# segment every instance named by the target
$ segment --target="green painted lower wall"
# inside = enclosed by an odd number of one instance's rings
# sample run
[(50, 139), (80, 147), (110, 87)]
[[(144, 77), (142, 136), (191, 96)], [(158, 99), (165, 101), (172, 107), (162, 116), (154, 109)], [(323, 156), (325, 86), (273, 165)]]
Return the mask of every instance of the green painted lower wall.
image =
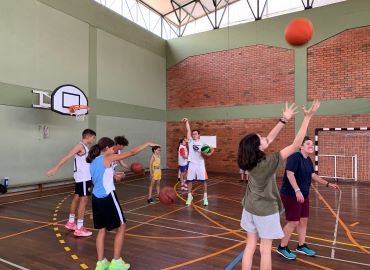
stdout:
[[(129, 146), (124, 150), (128, 150), (147, 142), (157, 143), (161, 145), (161, 164), (162, 168), (166, 168), (166, 124), (165, 122), (137, 119), (133, 119), (118, 117), (105, 116), (97, 115), (97, 131), (98, 137), (108, 136), (112, 138), (116, 136), (123, 135), (129, 140)], [(149, 147), (137, 155), (126, 160), (128, 164), (130, 164), (135, 161), (141, 162), (146, 167), (148, 167), (149, 160), (152, 154), (150, 146)]]
[[(46, 172), (51, 168), (73, 148), (77, 143), (81, 141), (81, 134), (83, 129), (87, 128), (87, 122), (78, 122), (74, 118), (60, 115), (49, 110), (16, 107), (0, 105), (0, 112), (1, 140), (0, 145), (1, 149), (0, 178), (8, 176), (10, 180), (10, 184), (20, 184), (38, 181), (68, 178), (72, 178), (73, 168), (72, 159), (62, 167), (55, 176), (48, 178)], [(46, 124), (49, 128), (49, 138), (44, 139), (43, 134), (39, 128)]]

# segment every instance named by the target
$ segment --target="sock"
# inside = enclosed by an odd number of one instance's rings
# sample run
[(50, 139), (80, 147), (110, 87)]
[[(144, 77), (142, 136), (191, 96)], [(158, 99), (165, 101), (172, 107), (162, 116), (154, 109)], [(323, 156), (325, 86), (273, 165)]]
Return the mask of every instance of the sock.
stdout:
[(104, 260), (98, 261), (103, 264), (107, 262), (107, 259), (106, 258), (102, 259)]
[(190, 195), (191, 197), (192, 195), (192, 193), (188, 193), (188, 199)]
[(113, 262), (119, 263), (122, 259), (121, 256), (120, 258), (116, 260), (114, 259), (112, 259), (112, 263)]
[(207, 198), (207, 192), (204, 193), (204, 198)]
[(69, 221), (70, 223), (74, 223), (75, 221), (75, 214), (69, 214)]
[(77, 222), (77, 229), (81, 229), (82, 226), (83, 228), (83, 219), (78, 219)]

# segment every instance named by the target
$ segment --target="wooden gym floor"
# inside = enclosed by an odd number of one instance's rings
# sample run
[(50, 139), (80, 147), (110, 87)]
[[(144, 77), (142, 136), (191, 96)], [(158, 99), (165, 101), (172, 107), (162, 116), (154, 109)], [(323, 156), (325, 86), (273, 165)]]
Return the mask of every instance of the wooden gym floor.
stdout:
[[(127, 219), (127, 227), (122, 256), (131, 264), (133, 270), (170, 269), (225, 269), (238, 255), (244, 248), (245, 233), (240, 229), (239, 223), (242, 207), (240, 202), (244, 194), (245, 184), (239, 184), (239, 175), (210, 174), (209, 189), (209, 207), (203, 207), (201, 203), (202, 189), (197, 187), (193, 206), (186, 207), (183, 199), (178, 199), (176, 203), (170, 206), (160, 204), (148, 205), (146, 199), (149, 178), (131, 178), (115, 186)], [(48, 191), (9, 196), (0, 196), (0, 269), (94, 269), (96, 261), (95, 240), (96, 232), (89, 238), (75, 238), (72, 233), (63, 227), (67, 217), (73, 188), (72, 186)], [(370, 205), (368, 197), (370, 185), (341, 184), (342, 196), (324, 187), (312, 187), (310, 196), (311, 204), (307, 240), (308, 245), (319, 255), (313, 258), (298, 254), (297, 261), (287, 261), (273, 251), (273, 269), (370, 269)], [(162, 186), (168, 185), (173, 186), (177, 184), (175, 171), (165, 171), (163, 175)], [(113, 244), (113, 233), (107, 235), (106, 246), (106, 256), (111, 260)], [(93, 229), (92, 217), (89, 204), (85, 223), (86, 227)], [(255, 254), (253, 269), (259, 269), (259, 250)], [(291, 249), (295, 249), (296, 234), (290, 244)], [(240, 261), (233, 269), (241, 269)], [(274, 241), (274, 246), (278, 246), (278, 241)]]

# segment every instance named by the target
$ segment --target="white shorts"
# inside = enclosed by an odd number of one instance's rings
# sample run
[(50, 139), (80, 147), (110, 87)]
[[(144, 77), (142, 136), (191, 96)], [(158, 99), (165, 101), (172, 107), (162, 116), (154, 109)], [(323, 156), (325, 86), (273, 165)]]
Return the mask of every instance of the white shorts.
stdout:
[(197, 181), (201, 181), (201, 182), (209, 180), (206, 178), (208, 178), (206, 174), (205, 165), (203, 164), (199, 164), (191, 163), (190, 161), (187, 174), (187, 182)]
[(253, 233), (257, 233), (258, 237), (262, 239), (280, 239), (284, 237), (284, 233), (281, 226), (280, 221), (280, 216), (278, 212), (274, 214), (266, 216), (257, 216), (250, 213), (243, 208), (242, 216), (240, 225), (245, 231)]
[(246, 170), (244, 170), (240, 169), (240, 174), (243, 174), (247, 175), (250, 173)]

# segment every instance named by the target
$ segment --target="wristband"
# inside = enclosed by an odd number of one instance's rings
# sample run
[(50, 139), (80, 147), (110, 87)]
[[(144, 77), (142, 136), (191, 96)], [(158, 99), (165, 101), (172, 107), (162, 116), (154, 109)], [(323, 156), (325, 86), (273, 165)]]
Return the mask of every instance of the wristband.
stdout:
[(329, 184), (331, 183), (327, 182), (326, 187), (329, 187)]
[(302, 191), (298, 188), (295, 190), (295, 193), (300, 192)]
[(287, 122), (287, 120), (283, 117), (279, 119), (279, 123), (280, 122), (285, 125)]

